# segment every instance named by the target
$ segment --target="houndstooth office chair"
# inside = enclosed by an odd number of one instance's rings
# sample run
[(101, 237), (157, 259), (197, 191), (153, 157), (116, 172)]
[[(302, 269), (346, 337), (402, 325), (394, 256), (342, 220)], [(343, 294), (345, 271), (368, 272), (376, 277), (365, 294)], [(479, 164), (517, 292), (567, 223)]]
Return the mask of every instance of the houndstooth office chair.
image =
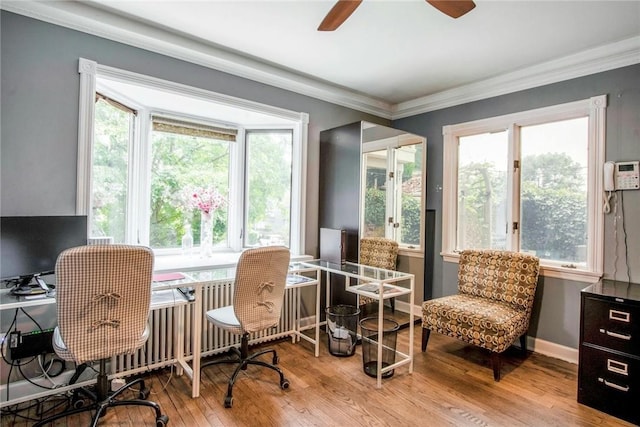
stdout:
[[(236, 357), (220, 360), (214, 360), (203, 364), (202, 368), (215, 364), (227, 363), (238, 364), (229, 380), (227, 394), (224, 401), (225, 408), (231, 408), (233, 404), (233, 386), (241, 370), (246, 370), (249, 364), (265, 367), (276, 371), (280, 377), (280, 386), (283, 390), (289, 388), (289, 381), (285, 378), (281, 369), (277, 366), (279, 359), (274, 349), (263, 350), (248, 355), (248, 343), (250, 334), (274, 327), (279, 325), (290, 256), (290, 252), (286, 247), (269, 247), (250, 249), (243, 252), (238, 262), (234, 284), (233, 305), (217, 308), (207, 312), (205, 318), (215, 326), (233, 334), (241, 335), (241, 349), (233, 348)], [(272, 364), (255, 359), (257, 357), (268, 353), (272, 354)]]
[[(99, 370), (95, 390), (83, 389), (75, 392), (71, 409), (54, 415), (35, 424), (39, 426), (73, 414), (95, 410), (92, 420), (92, 426), (96, 426), (108, 407), (128, 405), (147, 406), (155, 411), (156, 425), (162, 427), (168, 423), (168, 417), (162, 414), (158, 403), (145, 400), (149, 393), (142, 379), (137, 379), (110, 393), (110, 382), (107, 376), (107, 362), (113, 356), (132, 353), (144, 345), (148, 337), (148, 317), (150, 304), (153, 261), (153, 253), (148, 247), (121, 245), (97, 245), (76, 247), (64, 251), (59, 255), (56, 265), (57, 316), (58, 324), (54, 331), (53, 346), (56, 354), (64, 360), (75, 362), (79, 373), (85, 369), (88, 362), (99, 361)], [(131, 400), (115, 400), (119, 395), (132, 386), (140, 386), (139, 399)], [(83, 407), (84, 400), (78, 398), (81, 394), (88, 397), (93, 402)]]

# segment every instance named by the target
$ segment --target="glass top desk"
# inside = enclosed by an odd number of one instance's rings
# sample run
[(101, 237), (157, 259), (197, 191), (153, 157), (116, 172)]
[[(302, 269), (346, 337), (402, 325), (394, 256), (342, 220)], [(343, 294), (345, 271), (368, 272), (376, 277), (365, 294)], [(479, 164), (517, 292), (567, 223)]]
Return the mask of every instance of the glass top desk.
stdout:
[[(179, 368), (178, 374), (186, 373), (192, 382), (192, 397), (199, 397), (200, 373), (200, 360), (202, 356), (202, 346), (203, 326), (205, 329), (208, 323), (204, 315), (205, 311), (216, 307), (205, 307), (205, 299), (208, 303), (210, 299), (203, 296), (203, 289), (207, 286), (214, 286), (218, 283), (228, 283), (235, 279), (236, 267), (227, 267), (202, 270), (190, 271), (183, 273), (177, 273), (183, 278), (153, 282), (153, 290), (156, 291), (188, 286), (192, 287), (194, 292), (193, 311), (194, 324), (190, 325), (192, 354), (189, 358), (181, 345), (184, 341), (184, 335), (179, 335), (185, 331), (185, 325), (178, 325), (179, 336), (177, 338), (177, 342), (180, 347), (176, 351)], [(301, 327), (301, 297), (300, 292), (293, 292), (293, 322), (290, 328), (268, 336), (269, 340), (288, 336), (292, 337), (293, 342), (303, 339), (313, 344), (315, 357), (319, 356), (320, 295), (319, 276), (319, 269), (304, 265), (299, 262), (292, 262), (289, 266), (285, 290), (296, 290), (304, 287), (315, 286), (316, 290), (315, 301), (315, 320), (311, 326), (314, 330), (313, 338), (303, 333), (307, 328)], [(185, 319), (184, 314), (178, 314), (179, 319)], [(190, 358), (191, 366), (187, 363)], [(314, 277), (307, 277), (310, 273)]]
[[(410, 311), (414, 304), (414, 294), (415, 278), (413, 274), (389, 270), (348, 262), (341, 264), (333, 263), (321, 260), (299, 262), (301, 264), (310, 268), (317, 268), (327, 273), (326, 300), (331, 301), (330, 273), (337, 274), (345, 277), (345, 290), (349, 292), (378, 300), (378, 331), (383, 330), (383, 300), (404, 295), (408, 295)], [(410, 312), (409, 333), (409, 343), (406, 353), (396, 350), (396, 362), (382, 368), (383, 340), (379, 339), (377, 343), (377, 388), (381, 388), (381, 380), (383, 374), (400, 366), (409, 364), (409, 373), (413, 373), (413, 353), (414, 323)]]
[[(153, 276), (162, 280), (152, 282), (151, 311), (171, 307), (176, 309), (174, 324), (177, 335), (173, 343), (176, 347), (174, 351), (175, 359), (168, 360), (165, 364), (177, 364), (179, 374), (186, 373), (192, 383), (192, 397), (198, 397), (200, 385), (200, 359), (202, 355), (203, 324), (206, 329), (208, 323), (204, 315), (205, 310), (215, 308), (207, 306), (203, 299), (203, 288), (214, 287), (220, 283), (230, 284), (235, 278), (235, 267), (225, 267), (179, 273), (163, 273)], [(285, 329), (265, 337), (271, 339), (290, 336), (294, 342), (303, 339), (313, 344), (315, 356), (319, 357), (320, 293), (319, 279), (320, 269), (303, 265), (299, 262), (291, 262), (285, 290), (290, 293), (293, 305), (290, 309), (293, 313)], [(16, 309), (55, 304), (55, 298), (42, 295), (31, 297), (17, 297), (11, 294), (7, 288), (0, 291), (0, 310)], [(315, 285), (315, 314), (313, 324), (306, 327), (301, 326), (301, 295), (297, 290)], [(1, 407), (87, 385), (94, 381), (89, 381), (42, 392), (0, 401)], [(188, 286), (193, 287), (195, 299), (190, 303), (176, 288)], [(186, 331), (191, 337), (191, 354), (187, 355), (184, 347)], [(314, 329), (314, 333), (310, 336), (304, 333), (307, 329)], [(129, 375), (127, 371), (119, 372), (111, 376)], [(186, 314), (186, 309), (190, 310), (190, 316)]]

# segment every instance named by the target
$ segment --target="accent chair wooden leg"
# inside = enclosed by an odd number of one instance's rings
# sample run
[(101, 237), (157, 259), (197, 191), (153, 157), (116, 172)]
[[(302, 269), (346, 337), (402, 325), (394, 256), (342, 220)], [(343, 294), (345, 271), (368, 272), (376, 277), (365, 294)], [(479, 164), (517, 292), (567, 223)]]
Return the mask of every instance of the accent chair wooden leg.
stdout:
[(426, 349), (430, 334), (430, 329), (422, 327), (422, 334), (421, 351), (425, 353)]
[(494, 377), (494, 379), (496, 382), (500, 381), (501, 359), (501, 354), (496, 352), (491, 352), (491, 359)]
[(522, 334), (524, 335), (520, 336), (520, 346), (522, 353), (523, 357), (526, 357), (527, 355), (527, 339), (526, 334)]

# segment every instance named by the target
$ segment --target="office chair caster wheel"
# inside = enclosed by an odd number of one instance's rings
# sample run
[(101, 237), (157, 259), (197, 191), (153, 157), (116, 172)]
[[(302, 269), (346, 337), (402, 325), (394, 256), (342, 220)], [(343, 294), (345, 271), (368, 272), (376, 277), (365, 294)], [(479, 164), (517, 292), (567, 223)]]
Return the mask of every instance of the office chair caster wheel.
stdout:
[(224, 402), (224, 407), (227, 408), (231, 408), (233, 405), (233, 397), (231, 396), (226, 396)]
[(290, 384), (288, 379), (284, 379), (280, 382), (280, 386), (282, 390), (285, 390), (289, 388)]
[(166, 427), (169, 421), (169, 419), (167, 415), (160, 415), (156, 420), (156, 427)]
[(280, 359), (279, 358), (276, 354), (273, 358), (272, 363), (273, 365), (277, 365), (278, 364)]
[(84, 407), (86, 403), (84, 399), (76, 397), (73, 397), (71, 401), (71, 406), (75, 409), (79, 409)]
[(144, 400), (146, 400), (150, 394), (150, 389), (148, 388), (144, 388), (140, 390), (139, 395), (139, 399)]

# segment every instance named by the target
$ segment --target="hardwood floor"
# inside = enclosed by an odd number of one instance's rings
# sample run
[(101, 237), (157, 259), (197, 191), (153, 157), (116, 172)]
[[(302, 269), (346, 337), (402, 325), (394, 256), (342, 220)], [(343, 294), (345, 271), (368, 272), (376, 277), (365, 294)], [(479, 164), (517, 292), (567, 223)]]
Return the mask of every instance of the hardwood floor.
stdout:
[[(303, 342), (295, 345), (287, 340), (269, 344), (278, 350), (281, 366), (291, 383), (289, 390), (281, 390), (275, 372), (251, 366), (241, 374), (234, 388), (234, 407), (228, 410), (223, 407), (227, 379), (233, 367), (227, 365), (215, 365), (203, 369), (200, 399), (190, 399), (190, 384), (185, 377), (171, 377), (171, 370), (156, 371), (147, 379), (152, 388), (151, 400), (158, 401), (170, 419), (169, 426), (386, 426), (630, 426), (623, 421), (577, 403), (577, 366), (555, 359), (536, 354), (523, 358), (517, 349), (507, 350), (500, 383), (494, 382), (488, 353), (441, 335), (431, 334), (427, 353), (420, 353), (420, 326), (414, 336), (415, 361), (413, 374), (408, 374), (408, 367), (397, 368), (394, 376), (384, 381), (381, 389), (375, 389), (375, 379), (363, 374), (360, 346), (353, 357), (341, 358), (332, 356), (327, 352), (326, 336), (322, 342), (320, 358), (314, 358), (310, 344)], [(155, 426), (153, 413), (149, 408), (123, 407), (109, 409), (99, 426)], [(89, 416), (85, 414), (64, 419), (55, 425), (64, 426), (88, 425)], [(8, 415), (2, 418), (2, 426), (21, 426), (33, 424)], [(398, 345), (406, 345), (409, 333), (407, 328), (398, 332)]]

